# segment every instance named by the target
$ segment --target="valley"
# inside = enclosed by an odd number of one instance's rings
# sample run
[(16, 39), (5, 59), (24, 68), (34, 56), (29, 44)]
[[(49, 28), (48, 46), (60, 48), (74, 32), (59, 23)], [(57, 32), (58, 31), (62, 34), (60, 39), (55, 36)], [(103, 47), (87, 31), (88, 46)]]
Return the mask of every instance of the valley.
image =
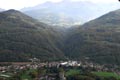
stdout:
[[(93, 8), (97, 5), (89, 2), (76, 2), (72, 3), (72, 1), (67, 0), (57, 3), (47, 2), (37, 6), (25, 8), (18, 10), (11, 9), (9, 10), (0, 9), (0, 80), (120, 80), (120, 67), (119, 69), (120, 63), (120, 9), (115, 10), (113, 9), (119, 5), (111, 4), (115, 6), (110, 9), (105, 8), (104, 12), (102, 5), (97, 6), (99, 7)], [(79, 11), (79, 7), (82, 7), (83, 5), (85, 6), (87, 5), (92, 8), (85, 7)], [(65, 6), (69, 5), (72, 6), (70, 10)], [(105, 6), (110, 7), (110, 4)], [(98, 10), (97, 8), (102, 9)], [(84, 14), (81, 12), (85, 12)], [(89, 14), (87, 13), (92, 12)], [(88, 8), (88, 10), (85, 9)]]
[(51, 61), (68, 60), (66, 59), (75, 60), (84, 60), (87, 58), (91, 61), (96, 63), (103, 64), (115, 64), (119, 65), (120, 63), (119, 54), (120, 56), (119, 49), (120, 51), (119, 39), (120, 41), (119, 32), (119, 24), (120, 26), (119, 20), (119, 16), (120, 10), (113, 11), (100, 17), (96, 19), (79, 26), (68, 28), (60, 28), (53, 26), (48, 25), (30, 17), (26, 15), (25, 14), (15, 10), (9, 10), (0, 13), (0, 29), (1, 27), (0, 34), (0, 45), (1, 43), (0, 50), (0, 62), (29, 62), (31, 58), (35, 57), (41, 60), (42, 61)]
[(119, 66), (113, 65), (115, 66), (109, 65), (101, 65), (90, 62), (84, 61), (69, 61), (49, 62), (40, 62), (34, 59), (34, 61), (32, 62), (23, 62), (25, 63), (18, 62), (0, 63), (1, 67), (0, 68), (0, 80), (37, 80), (35, 79), (42, 80), (49, 80), (47, 79), (54, 80), (73, 80), (71, 79), (80, 80), (97, 80), (97, 79), (104, 80), (108, 80), (110, 79), (115, 80), (119, 80), (120, 78)]

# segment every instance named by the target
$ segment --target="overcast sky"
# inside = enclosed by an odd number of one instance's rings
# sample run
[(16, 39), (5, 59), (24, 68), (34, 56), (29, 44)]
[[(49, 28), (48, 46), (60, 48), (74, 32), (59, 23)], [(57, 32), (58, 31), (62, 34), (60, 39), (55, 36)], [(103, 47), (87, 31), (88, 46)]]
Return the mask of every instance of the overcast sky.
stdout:
[[(0, 0), (0, 8), (5, 9), (17, 9), (18, 10), (25, 7), (30, 7), (40, 4), (44, 3), (48, 1), (55, 2), (59, 2), (63, 0)], [(115, 2), (118, 3), (118, 0), (70, 0), (73, 1), (90, 1), (96, 3), (111, 3)]]

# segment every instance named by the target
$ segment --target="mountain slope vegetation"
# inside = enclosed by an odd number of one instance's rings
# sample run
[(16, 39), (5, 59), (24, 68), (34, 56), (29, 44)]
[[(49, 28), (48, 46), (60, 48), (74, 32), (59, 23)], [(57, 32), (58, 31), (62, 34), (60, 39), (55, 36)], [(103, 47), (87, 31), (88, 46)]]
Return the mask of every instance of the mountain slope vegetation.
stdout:
[(61, 39), (62, 38), (58, 36), (62, 36), (62, 34), (59, 34), (58, 31), (57, 31), (48, 25), (41, 23), (34, 19), (18, 11), (14, 10), (7, 10), (9, 11), (1, 12), (0, 15), (0, 60), (1, 62), (6, 61), (29, 61), (30, 58), (34, 58), (35, 57), (40, 59), (41, 60), (57, 60), (65, 58), (63, 52), (59, 50), (56, 46)]
[(93, 61), (99, 63), (116, 64), (120, 64), (120, 32), (120, 10), (116, 10), (102, 16), (96, 19), (84, 24), (85, 25), (79, 26), (79, 27), (75, 29), (71, 29), (68, 33), (69, 35), (66, 40), (65, 43), (67, 44), (65, 50), (64, 50), (67, 56), (68, 56), (75, 59), (85, 59)]
[(68, 58), (74, 60), (87, 60), (103, 64), (115, 64), (120, 65), (120, 15), (120, 10), (113, 11), (98, 18), (88, 22), (83, 25), (77, 27), (73, 27), (68, 29), (61, 28), (54, 26), (47, 25), (32, 18), (18, 11), (14, 10), (9, 10), (0, 13), (0, 60), (1, 62), (10, 61), (30, 61), (28, 60), (35, 57), (38, 58), (43, 61), (58, 60), (62, 60)]

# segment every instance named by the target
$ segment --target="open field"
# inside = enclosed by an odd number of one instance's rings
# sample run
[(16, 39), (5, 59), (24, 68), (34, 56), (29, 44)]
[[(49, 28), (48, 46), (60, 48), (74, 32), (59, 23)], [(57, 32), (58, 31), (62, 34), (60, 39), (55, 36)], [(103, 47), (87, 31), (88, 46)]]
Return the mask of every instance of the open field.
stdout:
[(107, 72), (91, 72), (94, 74), (101, 77), (114, 77), (118, 79), (120, 79), (120, 75), (116, 74), (117, 73)]

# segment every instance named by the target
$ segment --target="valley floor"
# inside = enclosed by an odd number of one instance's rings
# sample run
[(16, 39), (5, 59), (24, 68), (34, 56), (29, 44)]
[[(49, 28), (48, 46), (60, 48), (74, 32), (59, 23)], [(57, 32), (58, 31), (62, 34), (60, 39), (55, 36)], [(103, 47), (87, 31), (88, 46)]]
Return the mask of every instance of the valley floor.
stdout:
[(109, 68), (107, 65), (101, 65), (88, 62), (74, 61), (62, 61), (58, 62), (46, 62), (42, 63), (38, 62), (23, 62), (25, 63), (19, 62), (14, 62), (10, 63), (4, 62), (6, 63), (0, 63), (0, 80), (120, 80), (120, 74), (119, 67), (116, 66), (112, 67), (109, 64)]

